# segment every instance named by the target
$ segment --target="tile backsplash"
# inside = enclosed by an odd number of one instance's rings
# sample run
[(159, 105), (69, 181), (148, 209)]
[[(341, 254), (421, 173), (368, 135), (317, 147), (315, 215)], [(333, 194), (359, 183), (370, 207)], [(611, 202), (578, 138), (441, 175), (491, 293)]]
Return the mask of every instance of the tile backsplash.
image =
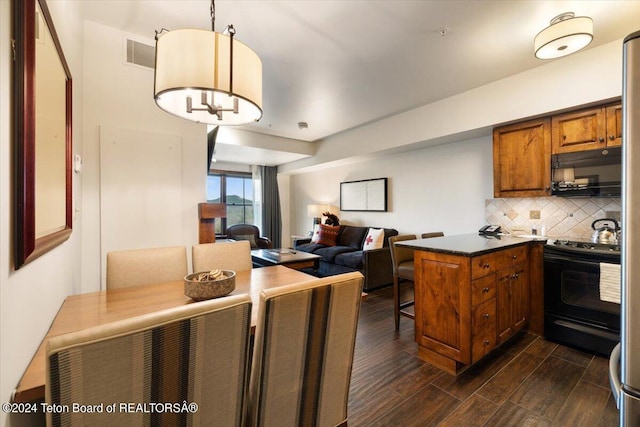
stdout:
[[(560, 238), (584, 240), (590, 240), (593, 230), (591, 226), (594, 220), (611, 216), (616, 220), (620, 220), (621, 198), (577, 198), (541, 197), (539, 198), (513, 198), (489, 199), (485, 201), (485, 215), (486, 223), (501, 225), (504, 231), (516, 234), (530, 234), (533, 228), (540, 230), (544, 225), (546, 229), (546, 235), (550, 238)], [(539, 219), (530, 219), (536, 217), (539, 212)]]

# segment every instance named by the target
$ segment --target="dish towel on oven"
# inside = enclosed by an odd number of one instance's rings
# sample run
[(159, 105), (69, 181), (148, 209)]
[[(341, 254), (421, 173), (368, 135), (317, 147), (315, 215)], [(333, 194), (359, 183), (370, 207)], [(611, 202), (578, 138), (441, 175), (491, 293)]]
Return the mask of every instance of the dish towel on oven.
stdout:
[(621, 266), (618, 264), (600, 263), (600, 278), (599, 283), (600, 299), (603, 301), (621, 304)]

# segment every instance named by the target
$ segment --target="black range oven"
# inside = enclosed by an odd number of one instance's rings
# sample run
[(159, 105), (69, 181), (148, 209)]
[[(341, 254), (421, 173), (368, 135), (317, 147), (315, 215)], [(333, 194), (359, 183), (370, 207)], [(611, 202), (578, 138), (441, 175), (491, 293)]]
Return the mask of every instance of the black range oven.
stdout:
[(545, 337), (553, 341), (573, 346), (604, 355), (609, 355), (614, 346), (620, 341), (620, 304), (600, 300), (600, 263), (620, 264), (620, 248), (616, 245), (595, 244), (584, 242), (558, 240), (545, 246), (544, 253), (544, 279)]

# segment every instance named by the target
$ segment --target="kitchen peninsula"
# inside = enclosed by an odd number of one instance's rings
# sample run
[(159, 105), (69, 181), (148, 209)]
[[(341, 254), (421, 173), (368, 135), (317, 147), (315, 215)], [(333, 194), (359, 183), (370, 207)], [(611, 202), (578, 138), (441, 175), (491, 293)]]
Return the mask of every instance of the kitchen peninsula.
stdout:
[(419, 346), (419, 357), (452, 374), (460, 373), (528, 325), (532, 332), (542, 334), (542, 260), (543, 242), (530, 239), (511, 236), (485, 236), (474, 234), (466, 234), (426, 239), (408, 240), (397, 244), (414, 249), (415, 287), (415, 339)]

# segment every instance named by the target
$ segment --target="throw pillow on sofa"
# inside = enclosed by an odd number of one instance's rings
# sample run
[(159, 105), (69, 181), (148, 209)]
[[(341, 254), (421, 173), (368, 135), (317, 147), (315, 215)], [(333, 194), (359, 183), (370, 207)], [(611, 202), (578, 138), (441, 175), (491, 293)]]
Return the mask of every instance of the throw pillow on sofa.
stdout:
[(383, 248), (384, 242), (384, 229), (379, 229), (369, 228), (367, 235), (364, 241), (363, 248), (364, 251)]
[(321, 224), (320, 223), (319, 238), (317, 243), (328, 246), (335, 246), (340, 228), (340, 226), (332, 226)]
[(313, 233), (312, 231), (311, 243), (318, 243), (320, 238), (320, 224), (315, 224), (314, 226)]

